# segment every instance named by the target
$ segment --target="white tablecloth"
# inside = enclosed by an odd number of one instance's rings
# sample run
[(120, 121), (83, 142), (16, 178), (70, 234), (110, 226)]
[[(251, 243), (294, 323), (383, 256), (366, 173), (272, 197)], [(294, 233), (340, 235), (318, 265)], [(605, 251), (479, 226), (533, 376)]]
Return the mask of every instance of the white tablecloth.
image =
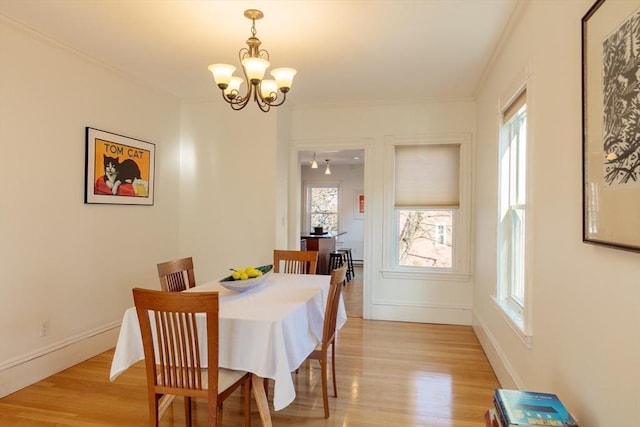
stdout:
[[(230, 291), (213, 282), (191, 288), (185, 292), (219, 292), (220, 298), (219, 325), (219, 363), (221, 367), (252, 372), (258, 376), (275, 380), (273, 399), (274, 409), (279, 411), (295, 399), (295, 389), (291, 374), (321, 341), (325, 306), (328, 295), (330, 275), (304, 275), (272, 273), (260, 286), (243, 293)], [(135, 308), (130, 308), (125, 312), (111, 367), (110, 377), (111, 381), (128, 368), (144, 358), (141, 335)], [(338, 328), (342, 327), (346, 321), (346, 312), (341, 299), (338, 314)]]

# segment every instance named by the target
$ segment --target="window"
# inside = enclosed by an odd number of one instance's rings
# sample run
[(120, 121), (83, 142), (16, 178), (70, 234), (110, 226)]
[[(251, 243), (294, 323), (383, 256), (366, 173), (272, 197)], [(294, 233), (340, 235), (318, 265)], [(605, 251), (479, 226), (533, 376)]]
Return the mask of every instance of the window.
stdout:
[(453, 241), (447, 237), (451, 235), (453, 223), (453, 209), (414, 209), (410, 210), (398, 209), (399, 220), (398, 225), (399, 247), (398, 266), (410, 266), (444, 268), (451, 268), (453, 264)]
[(339, 187), (336, 185), (320, 185), (312, 184), (307, 186), (307, 213), (308, 229), (312, 229), (315, 227), (323, 227), (325, 231), (334, 232), (338, 232), (339, 228), (339, 222), (338, 224), (339, 214), (338, 204), (339, 198)]
[(451, 229), (451, 216), (452, 218), (451, 212), (447, 215), (442, 215), (446, 217), (447, 221), (442, 221), (436, 222), (435, 227), (435, 242), (436, 246), (450, 246), (450, 242), (446, 239), (449, 233), (446, 231)]
[(397, 235), (397, 255), (395, 259), (395, 267), (401, 269), (406, 268), (439, 271), (451, 271), (454, 267), (454, 251), (457, 229), (457, 217), (459, 205), (460, 144), (426, 144), (395, 146), (395, 179), (394, 204)]
[(450, 134), (406, 136), (389, 135), (385, 137), (384, 191), (383, 195), (384, 213), (382, 220), (384, 243), (382, 247), (383, 266), (382, 275), (386, 278), (416, 280), (426, 284), (433, 280), (444, 282), (470, 282), (470, 236), (471, 144), (471, 133), (450, 133)]
[(498, 245), (497, 252), (498, 272), (497, 297), (500, 304), (512, 320), (525, 332), (524, 315), (526, 307), (526, 285), (527, 281), (526, 260), (527, 251), (526, 244), (527, 178), (527, 114), (526, 91), (522, 91), (503, 111), (499, 147), (499, 156)]

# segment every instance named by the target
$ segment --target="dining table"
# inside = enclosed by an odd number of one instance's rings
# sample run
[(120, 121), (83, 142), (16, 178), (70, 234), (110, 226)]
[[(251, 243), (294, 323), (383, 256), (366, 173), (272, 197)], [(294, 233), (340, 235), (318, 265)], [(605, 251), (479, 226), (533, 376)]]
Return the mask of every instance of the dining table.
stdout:
[[(230, 290), (222, 286), (218, 280), (197, 285), (182, 292), (219, 292), (219, 367), (252, 372), (252, 388), (263, 425), (271, 426), (271, 419), (263, 382), (263, 378), (274, 379), (273, 406), (275, 411), (285, 408), (295, 399), (296, 394), (292, 375), (322, 340), (325, 309), (329, 291), (329, 276), (297, 274), (269, 273), (263, 282), (254, 288), (241, 292)], [(143, 344), (135, 307), (125, 310), (111, 366), (110, 380), (114, 381), (124, 371), (144, 358)], [(342, 328), (347, 318), (344, 303), (341, 297), (338, 310), (337, 327)], [(200, 343), (200, 348), (207, 348)]]

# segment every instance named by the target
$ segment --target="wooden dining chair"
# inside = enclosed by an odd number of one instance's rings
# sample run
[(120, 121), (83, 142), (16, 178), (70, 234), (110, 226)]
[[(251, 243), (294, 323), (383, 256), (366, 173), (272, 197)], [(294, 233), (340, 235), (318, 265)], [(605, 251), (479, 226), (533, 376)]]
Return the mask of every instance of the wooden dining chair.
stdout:
[[(273, 269), (274, 273), (299, 274), (316, 274), (318, 259), (318, 251), (279, 250), (275, 249), (273, 252)], [(269, 390), (268, 385), (269, 381), (268, 377), (263, 380), (265, 392), (268, 396)]]
[(277, 250), (276, 248), (273, 252), (274, 273), (301, 274), (316, 274), (318, 259), (318, 251)]
[(324, 321), (322, 342), (306, 359), (314, 359), (320, 361), (324, 411), (325, 418), (329, 417), (327, 366), (328, 352), (328, 348), (331, 347), (331, 357), (334, 397), (337, 397), (337, 389), (335, 359), (335, 341), (337, 329), (337, 316), (342, 289), (345, 281), (348, 266), (345, 262), (342, 267), (333, 270), (331, 274), (329, 295), (326, 303)]
[[(207, 426), (212, 427), (217, 426), (221, 413), (220, 409), (223, 401), (242, 385), (244, 392), (244, 427), (250, 427), (250, 405), (251, 373), (219, 368), (218, 361), (218, 313), (219, 307), (218, 292), (194, 293), (169, 292), (134, 288), (133, 295), (142, 337), (144, 351), (147, 382), (149, 417), (149, 426), (158, 427), (159, 423), (161, 400), (167, 396), (184, 396), (186, 426), (191, 426), (191, 401), (194, 397), (207, 399)], [(207, 355), (204, 361), (200, 353), (199, 343), (206, 342)], [(197, 327), (197, 316), (204, 316), (205, 329)], [(205, 339), (200, 336), (206, 334)]]
[(172, 292), (181, 292), (196, 285), (195, 281), (193, 261), (191, 257), (178, 259), (157, 264), (158, 273), (162, 290)]

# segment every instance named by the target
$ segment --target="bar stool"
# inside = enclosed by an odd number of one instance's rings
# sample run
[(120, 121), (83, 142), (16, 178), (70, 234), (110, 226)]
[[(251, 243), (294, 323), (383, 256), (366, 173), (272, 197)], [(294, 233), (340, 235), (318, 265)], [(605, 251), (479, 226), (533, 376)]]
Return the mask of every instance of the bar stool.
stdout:
[(341, 267), (344, 261), (343, 253), (336, 251), (328, 253), (330, 257), (329, 260), (328, 269), (327, 274), (331, 274), (332, 271), (337, 268)]
[(355, 277), (355, 273), (352, 256), (352, 252), (351, 248), (341, 248), (337, 250), (343, 253), (343, 257), (348, 266), (347, 273), (347, 280), (349, 281), (353, 278)]

